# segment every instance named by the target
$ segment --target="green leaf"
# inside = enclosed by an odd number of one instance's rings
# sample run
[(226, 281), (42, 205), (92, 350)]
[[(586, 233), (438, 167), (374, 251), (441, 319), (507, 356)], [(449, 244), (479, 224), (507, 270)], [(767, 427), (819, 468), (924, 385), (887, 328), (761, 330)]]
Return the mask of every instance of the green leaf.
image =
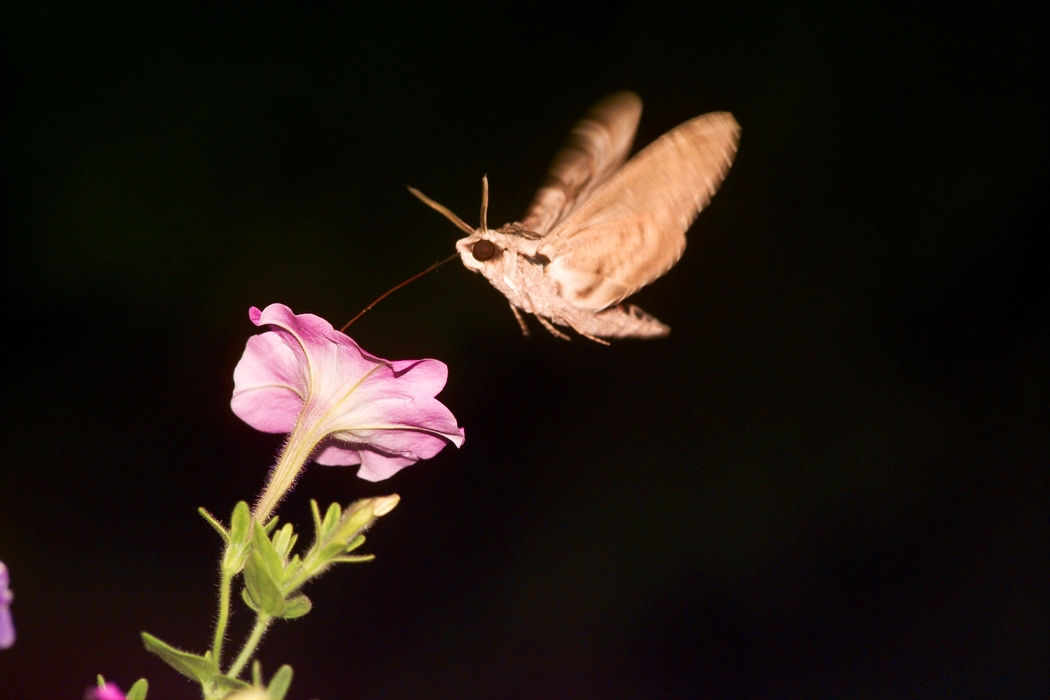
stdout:
[(220, 673), (218, 668), (211, 658), (182, 651), (174, 648), (148, 633), (142, 632), (141, 635), (147, 650), (157, 655), (169, 665), (182, 674), (203, 684), (209, 681)]
[(228, 534), (219, 521), (204, 508), (200, 507), (198, 510), (199, 514), (213, 527), (227, 544), (229, 543), (230, 539)]
[(318, 505), (315, 499), (310, 499), (311, 514), (313, 519), (315, 532), (319, 537), (322, 530), (323, 525)]
[(293, 672), (292, 667), (288, 665), (282, 665), (272, 678), (266, 691), (272, 700), (283, 700), (289, 689), (292, 680)]
[(302, 594), (298, 594), (286, 600), (285, 611), (281, 617), (284, 619), (292, 619), (304, 616), (312, 609), (312, 603), (308, 597)]
[(224, 697), (230, 691), (250, 688), (249, 684), (238, 679), (222, 674), (217, 674), (210, 679), (210, 687), (213, 691), (211, 696), (220, 697)]
[(283, 580), (284, 562), (281, 556), (277, 551), (269, 538), (263, 528), (255, 527), (252, 534), (254, 551), (259, 553), (263, 562), (275, 580), (279, 581)]
[(128, 700), (146, 700), (148, 688), (148, 681), (144, 678), (139, 678), (131, 687), (125, 697)]
[(274, 578), (263, 557), (257, 549), (252, 550), (244, 570), (244, 576), (247, 592), (255, 603), (254, 607), (259, 611), (272, 617), (279, 617), (285, 612), (285, 601), (279, 583)]
[(278, 518), (279, 517), (275, 516), (262, 527), (268, 536), (271, 532), (272, 533), (278, 522)]
[(251, 671), (252, 679), (252, 685), (258, 688), (263, 687), (262, 676), (262, 669), (261, 662), (256, 658), (252, 663)]
[(334, 558), (343, 554), (347, 551), (345, 542), (335, 541), (327, 544), (319, 549), (316, 556), (319, 566), (327, 565)]
[(246, 587), (241, 589), (242, 599), (244, 603), (254, 612), (260, 615), (262, 612), (251, 596), (251, 595)]
[(337, 557), (332, 560), (332, 563), (361, 563), (373, 561), (375, 558), (375, 554), (369, 554), (367, 555), (349, 555)]
[(276, 535), (271, 539), (275, 550), (282, 559), (286, 557), (294, 545), (297, 538), (294, 534), (294, 530), (292, 525), (289, 523), (278, 531)]
[[(209, 653), (203, 656), (193, 654), (176, 649), (143, 631), (141, 635), (148, 650), (157, 655), (176, 670), (186, 676), (199, 682), (206, 698), (224, 697), (230, 691), (250, 687), (245, 682), (223, 675), (219, 670)], [(148, 686), (145, 679), (141, 679), (133, 686), (133, 690), (141, 686), (142, 697), (138, 700), (144, 700)], [(129, 692), (128, 698), (132, 697)]]
[(338, 503), (333, 502), (326, 512), (322, 526), (318, 530), (318, 542), (324, 541), (330, 538), (334, 530), (338, 524), (342, 516), (341, 508)]

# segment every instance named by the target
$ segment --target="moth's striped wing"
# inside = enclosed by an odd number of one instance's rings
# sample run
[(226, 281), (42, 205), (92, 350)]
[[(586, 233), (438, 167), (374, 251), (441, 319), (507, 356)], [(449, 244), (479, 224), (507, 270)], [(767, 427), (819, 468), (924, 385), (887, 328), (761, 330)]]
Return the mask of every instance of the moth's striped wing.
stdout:
[(673, 129), (642, 150), (547, 235), (537, 252), (551, 259), (545, 272), (558, 282), (560, 296), (578, 308), (597, 311), (615, 304), (662, 275), (678, 261), (686, 245), (685, 233), (719, 187), (735, 155), (741, 129), (731, 114), (722, 112), (700, 116)]
[(556, 155), (542, 185), (535, 196), (522, 223), (529, 230), (542, 236), (571, 214), (588, 196), (623, 164), (631, 148), (641, 113), (642, 101), (637, 95), (627, 90), (607, 96), (594, 105), (574, 127), (562, 148)]

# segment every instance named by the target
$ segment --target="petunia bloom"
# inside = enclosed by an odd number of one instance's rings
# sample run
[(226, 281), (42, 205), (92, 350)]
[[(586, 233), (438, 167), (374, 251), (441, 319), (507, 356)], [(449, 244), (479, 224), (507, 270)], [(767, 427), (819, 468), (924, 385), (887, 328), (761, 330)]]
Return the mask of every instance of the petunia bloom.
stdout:
[(433, 397), (446, 385), (447, 366), (433, 359), (388, 361), (366, 353), (354, 341), (321, 318), (310, 314), (295, 315), (286, 305), (272, 304), (262, 311), (252, 306), (248, 316), (257, 326), (270, 325), (270, 330), (249, 339), (243, 355), (234, 372), (235, 385), (231, 405), (234, 413), (251, 426), (265, 432), (291, 434), (255, 512), (256, 517), (264, 521), (309, 458), (326, 465), (361, 465), (357, 476), (372, 481), (383, 480), (420, 459), (432, 457), (448, 443), (461, 446), (464, 433), (449, 410)]
[(13, 594), (9, 589), (9, 573), (4, 563), (0, 561), (0, 649), (10, 648), (15, 642), (16, 637), (14, 625), (9, 606), (13, 600)]

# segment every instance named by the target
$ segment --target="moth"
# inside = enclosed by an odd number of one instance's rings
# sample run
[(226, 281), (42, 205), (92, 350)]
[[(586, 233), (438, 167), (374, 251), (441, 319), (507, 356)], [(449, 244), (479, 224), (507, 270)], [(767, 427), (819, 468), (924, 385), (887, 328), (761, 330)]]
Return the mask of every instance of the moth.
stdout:
[(569, 337), (554, 326), (570, 328), (586, 338), (608, 345), (604, 338), (653, 338), (668, 335), (670, 328), (634, 305), (621, 303), (630, 295), (665, 274), (680, 258), (686, 245), (685, 233), (719, 187), (734, 159), (741, 129), (731, 114), (719, 111), (694, 118), (664, 134), (624, 164), (633, 142), (643, 104), (636, 94), (625, 91), (612, 94), (595, 103), (570, 132), (521, 222), (513, 222), (494, 230), (487, 228), (488, 182), (484, 177), (479, 228), (473, 229), (452, 212), (411, 187), (409, 191), (467, 233), (455, 246), (466, 268), (484, 275), (507, 299), (524, 334), (530, 334), (521, 312), (534, 315), (551, 334), (568, 341)]

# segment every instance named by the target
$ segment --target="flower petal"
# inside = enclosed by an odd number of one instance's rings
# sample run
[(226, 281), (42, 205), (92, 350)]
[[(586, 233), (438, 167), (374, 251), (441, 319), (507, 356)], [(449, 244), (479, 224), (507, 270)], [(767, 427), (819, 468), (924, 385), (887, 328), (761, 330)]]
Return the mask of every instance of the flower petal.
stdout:
[(0, 649), (7, 649), (14, 645), (16, 639), (16, 635), (12, 617), (8, 606), (0, 606)]
[(321, 318), (310, 314), (296, 315), (285, 305), (273, 304), (261, 311), (253, 307), (249, 316), (256, 325), (268, 325), (271, 330), (250, 339), (234, 374), (235, 388), (231, 406), (236, 414), (255, 428), (269, 432), (306, 431), (314, 462), (332, 465), (362, 464), (357, 475), (370, 480), (382, 480), (420, 459), (432, 457), (447, 444), (462, 445), (463, 431), (450, 411), (435, 398), (447, 381), (447, 366), (433, 359), (388, 361), (366, 353), (354, 341)]
[[(369, 448), (361, 449), (353, 449), (346, 443), (330, 438), (321, 443), (318, 453), (313, 458), (315, 462), (329, 466), (350, 466), (360, 464), (357, 476), (363, 479), (375, 482), (392, 476), (403, 468), (414, 463), (420, 458), (425, 458), (425, 455), (411, 456), (404, 456), (385, 454)], [(443, 440), (434, 438), (439, 444), (433, 452), (434, 454), (446, 445)]]
[(125, 700), (126, 696), (115, 683), (107, 682), (101, 687), (97, 687), (90, 689), (85, 696), (91, 700)]
[(302, 371), (303, 362), (302, 353), (297, 354), (277, 333), (266, 333), (249, 338), (240, 361), (233, 372), (235, 385), (231, 406), (235, 414), (251, 426), (264, 432), (285, 433), (293, 429), (302, 407), (307, 388), (307, 383)]
[(7, 568), (3, 562), (0, 562), (0, 649), (6, 649), (11, 647), (15, 643), (16, 637), (15, 629), (9, 607), (10, 604), (13, 600), (13, 595), (9, 588), (9, 576)]
[[(357, 474), (360, 478), (371, 481), (387, 479), (401, 469), (419, 460), (433, 457), (445, 447), (448, 441), (441, 437), (418, 431), (377, 430), (355, 432), (354, 436), (346, 433), (336, 433), (321, 443), (316, 454), (312, 458), (316, 463), (331, 466), (346, 466), (362, 464)], [(457, 435), (460, 445), (463, 437)]]

